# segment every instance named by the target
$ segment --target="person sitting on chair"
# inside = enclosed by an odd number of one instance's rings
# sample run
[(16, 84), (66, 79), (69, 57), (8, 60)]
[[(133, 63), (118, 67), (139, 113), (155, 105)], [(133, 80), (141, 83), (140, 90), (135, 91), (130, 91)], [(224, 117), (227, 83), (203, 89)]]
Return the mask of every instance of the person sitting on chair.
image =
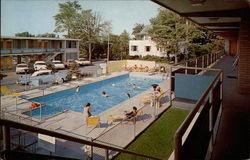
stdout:
[(125, 114), (126, 118), (131, 119), (131, 118), (136, 116), (137, 112), (137, 107), (133, 106), (133, 107), (132, 111), (129, 112), (125, 111)]

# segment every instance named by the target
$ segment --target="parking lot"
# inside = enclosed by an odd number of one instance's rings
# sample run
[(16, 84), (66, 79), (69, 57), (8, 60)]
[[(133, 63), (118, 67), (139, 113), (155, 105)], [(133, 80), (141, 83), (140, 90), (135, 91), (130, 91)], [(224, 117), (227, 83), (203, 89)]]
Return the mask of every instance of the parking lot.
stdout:
[[(9, 87), (12, 92), (18, 92), (28, 90), (32, 88), (28, 85), (15, 84), (21, 74), (16, 74), (15, 70), (11, 70), (13, 71), (3, 72), (1, 72), (2, 75), (0, 76), (3, 76), (1, 80), (1, 86), (3, 86), (5, 85)], [(87, 66), (81, 66), (79, 67), (80, 73), (91, 73), (92, 75), (96, 75), (100, 70), (99, 64), (104, 62), (102, 61), (97, 61), (99, 62), (95, 62), (91, 65)], [(65, 70), (60, 70), (57, 72), (66, 72), (66, 73), (70, 70), (68, 69), (63, 69)], [(45, 84), (44, 86), (46, 86)]]

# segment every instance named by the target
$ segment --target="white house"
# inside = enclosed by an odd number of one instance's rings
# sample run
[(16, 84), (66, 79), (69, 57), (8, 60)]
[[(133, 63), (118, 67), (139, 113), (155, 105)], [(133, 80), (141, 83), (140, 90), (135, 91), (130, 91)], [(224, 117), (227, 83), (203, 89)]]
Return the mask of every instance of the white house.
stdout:
[(141, 40), (130, 40), (129, 43), (129, 55), (134, 56), (145, 56), (149, 55), (163, 57), (167, 57), (167, 55), (162, 48), (158, 48), (155, 41), (153, 41), (151, 37), (148, 35), (147, 31), (149, 28), (149, 26), (146, 26), (141, 32), (136, 35), (143, 37), (142, 38)]

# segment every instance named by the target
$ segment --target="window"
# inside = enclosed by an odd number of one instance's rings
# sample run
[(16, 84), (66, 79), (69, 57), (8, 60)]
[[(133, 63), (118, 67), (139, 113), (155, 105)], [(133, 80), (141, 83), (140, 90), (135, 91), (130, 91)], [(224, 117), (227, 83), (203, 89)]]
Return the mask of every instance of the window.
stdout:
[(66, 43), (66, 47), (69, 48), (77, 48), (76, 43), (76, 41), (67, 41)]
[(50, 75), (50, 72), (44, 72), (37, 74), (37, 76), (48, 75)]
[(131, 46), (131, 50), (133, 51), (137, 51), (137, 46)]
[(151, 46), (146, 46), (145, 48), (146, 52), (150, 52)]

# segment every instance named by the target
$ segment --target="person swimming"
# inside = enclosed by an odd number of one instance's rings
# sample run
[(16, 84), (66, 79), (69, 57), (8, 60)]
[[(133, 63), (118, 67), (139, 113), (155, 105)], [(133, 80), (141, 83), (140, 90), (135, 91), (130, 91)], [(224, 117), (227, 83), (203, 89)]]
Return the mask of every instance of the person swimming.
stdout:
[(105, 91), (103, 91), (102, 94), (102, 96), (107, 97), (109, 97)]
[(133, 83), (133, 89), (140, 88), (140, 87)]
[(80, 86), (77, 86), (76, 88), (76, 92), (80, 92)]
[(128, 93), (125, 94), (129, 97), (127, 98), (129, 98), (132, 96)]

